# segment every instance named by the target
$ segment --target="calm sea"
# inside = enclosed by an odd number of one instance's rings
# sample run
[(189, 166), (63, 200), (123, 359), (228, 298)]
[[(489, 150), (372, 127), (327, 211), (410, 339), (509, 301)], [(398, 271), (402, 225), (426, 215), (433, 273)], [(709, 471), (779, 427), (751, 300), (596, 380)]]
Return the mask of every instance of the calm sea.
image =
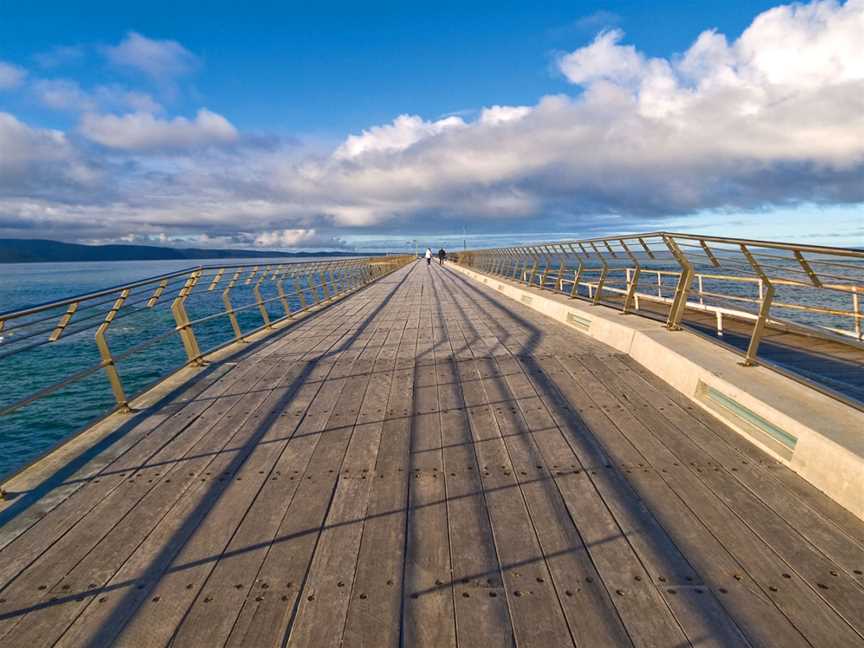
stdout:
[[(0, 477), (20, 468), (102, 415), (113, 406), (113, 398), (103, 373), (99, 372), (53, 395), (0, 418)], [(0, 264), (0, 313), (113, 286), (202, 264), (217, 264), (216, 260), (181, 260), (65, 263)], [(92, 328), (75, 335), (64, 336), (60, 341), (4, 358), (16, 338), (5, 331), (0, 336), (0, 408), (98, 361)], [(135, 394), (185, 362), (182, 348), (176, 336), (120, 363), (119, 369), (128, 394)], [(115, 355), (156, 331), (165, 331), (174, 324), (165, 303), (161, 309), (148, 310), (116, 321), (109, 332), (108, 340)], [(221, 318), (200, 326), (196, 331), (203, 350), (232, 338), (228, 320)], [(190, 316), (213, 313), (219, 293), (201, 294), (199, 301), (190, 305)], [(253, 309), (240, 315), (241, 325), (247, 331), (261, 324), (260, 316)], [(236, 259), (234, 263), (286, 263), (291, 259)], [(251, 296), (238, 289), (234, 307), (250, 302)], [(281, 315), (278, 303), (268, 309), (275, 318)]]

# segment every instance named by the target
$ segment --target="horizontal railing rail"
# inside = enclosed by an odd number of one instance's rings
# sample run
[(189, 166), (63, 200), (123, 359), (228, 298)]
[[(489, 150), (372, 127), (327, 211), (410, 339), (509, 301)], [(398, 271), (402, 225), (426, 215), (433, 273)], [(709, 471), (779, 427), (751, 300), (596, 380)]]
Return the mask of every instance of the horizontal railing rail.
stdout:
[[(363, 286), (410, 261), (408, 256), (385, 256), (289, 263), (218, 265), (198, 266), (59, 300), (0, 313), (0, 374), (15, 377), (4, 388), (0, 404), (0, 425), (5, 418), (85, 381), (93, 389), (92, 380), (101, 372), (110, 387), (114, 410), (129, 411), (130, 389), (119, 368), (122, 362), (133, 360), (134, 386), (138, 392), (144, 377), (155, 383), (173, 371), (188, 364), (201, 365), (208, 354), (233, 342), (245, 342), (251, 334), (268, 329), (308, 309)], [(64, 411), (47, 409), (43, 417), (64, 416)], [(168, 344), (175, 337), (180, 344)]]
[(596, 304), (612, 305), (623, 312), (664, 318), (667, 328), (674, 330), (697, 323), (699, 313), (712, 317), (717, 335), (724, 335), (724, 319), (752, 325), (742, 365), (754, 365), (767, 328), (782, 328), (823, 336), (858, 346), (864, 341), (862, 302), (864, 295), (864, 250), (668, 232), (650, 233), (563, 241), (460, 252), (457, 260), (468, 266), (546, 290), (552, 290)]

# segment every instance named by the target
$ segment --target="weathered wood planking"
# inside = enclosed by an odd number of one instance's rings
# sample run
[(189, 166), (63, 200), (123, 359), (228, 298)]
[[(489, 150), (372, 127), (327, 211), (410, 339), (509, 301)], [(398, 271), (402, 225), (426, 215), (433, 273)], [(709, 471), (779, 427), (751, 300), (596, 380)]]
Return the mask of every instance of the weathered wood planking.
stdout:
[(139, 414), (128, 433), (14, 516), (0, 530), (0, 645), (75, 646), (475, 646), (864, 645), (864, 525), (716, 420), (612, 350), (444, 268), (420, 263), (390, 275), (275, 336), (180, 390), (164, 407)]

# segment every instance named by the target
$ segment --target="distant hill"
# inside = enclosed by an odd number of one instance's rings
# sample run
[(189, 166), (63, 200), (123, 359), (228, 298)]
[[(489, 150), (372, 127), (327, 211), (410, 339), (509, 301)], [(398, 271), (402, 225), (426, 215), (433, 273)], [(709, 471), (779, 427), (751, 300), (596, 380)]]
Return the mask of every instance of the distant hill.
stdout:
[(0, 239), (0, 263), (54, 262), (152, 260), (213, 259), (278, 257), (293, 258), (331, 256), (356, 256), (356, 254), (340, 251), (314, 252), (285, 252), (215, 249), (176, 248), (140, 245), (84, 245), (37, 239)]

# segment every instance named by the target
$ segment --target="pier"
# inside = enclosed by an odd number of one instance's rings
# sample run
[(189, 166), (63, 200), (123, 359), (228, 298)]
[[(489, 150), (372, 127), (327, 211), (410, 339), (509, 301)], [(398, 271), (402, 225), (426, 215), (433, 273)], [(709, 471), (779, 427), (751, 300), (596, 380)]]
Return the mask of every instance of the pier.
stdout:
[[(726, 380), (748, 371), (834, 410), (843, 429), (864, 419), (856, 405), (861, 345), (851, 337), (842, 357), (830, 349), (844, 340), (831, 332), (811, 350), (844, 367), (821, 391), (815, 379), (760, 365), (759, 342), (804, 350), (807, 331), (773, 324), (759, 302), (753, 319), (725, 310), (727, 338), (764, 327), (756, 344), (718, 346), (694, 329), (713, 327), (720, 318), (680, 287), (695, 282), (696, 268), (676, 270), (666, 298), (661, 277), (640, 289), (630, 269), (616, 290), (609, 258), (590, 250), (578, 268), (554, 248), (460, 255), (458, 265), (398, 258), (372, 272), (359, 265), (320, 270), (313, 297), (289, 303), (281, 283), (271, 302), (259, 292), (248, 309), (264, 318), (254, 331), (232, 316), (233, 340), (211, 355), (201, 350), (183, 300), (215, 279), (181, 277), (173, 310), (187, 365), (152, 391), (129, 396), (110, 350), (100, 358), (116, 397), (115, 412), (7, 480), (0, 510), (0, 646), (400, 646), (815, 646), (864, 646), (864, 523), (854, 507), (864, 488), (854, 459), (864, 428), (836, 430), (856, 440), (835, 464), (846, 485), (813, 478), (795, 463), (811, 437), (774, 417), (767, 423), (801, 439), (799, 448), (753, 435), (696, 393), (686, 393), (637, 353), (616, 345), (592, 319), (710, 348), (730, 362)], [(754, 396), (743, 410), (767, 421)], [(587, 279), (592, 257), (604, 279)], [(272, 304), (286, 307), (281, 321), (266, 310)], [(647, 254), (634, 267), (648, 280)], [(703, 376), (704, 395), (721, 389)], [(214, 270), (220, 288), (232, 275)], [(637, 259), (639, 244), (623, 245)], [(773, 283), (765, 269), (760, 290)]]

